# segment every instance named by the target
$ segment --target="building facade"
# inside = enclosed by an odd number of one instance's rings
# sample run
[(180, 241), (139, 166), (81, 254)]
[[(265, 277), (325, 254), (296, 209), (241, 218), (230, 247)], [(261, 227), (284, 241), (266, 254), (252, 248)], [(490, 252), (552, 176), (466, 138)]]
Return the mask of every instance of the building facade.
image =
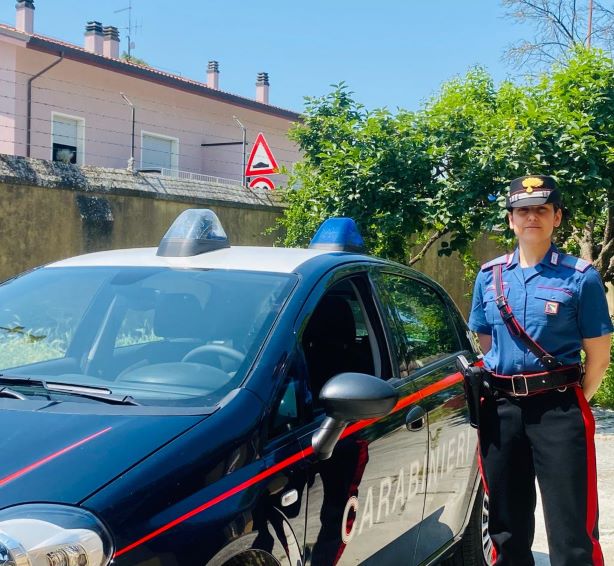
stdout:
[[(270, 105), (268, 74), (259, 72), (254, 100), (219, 90), (219, 64), (210, 60), (205, 82), (197, 82), (121, 59), (119, 55), (119, 35), (116, 28), (93, 21), (86, 25), (83, 46), (76, 46), (34, 32), (35, 8), (33, 0), (18, 0), (15, 27), (0, 23), (0, 153), (100, 167), (157, 170), (172, 176), (187, 174), (189, 179), (210, 176), (242, 183), (244, 157), (259, 132), (263, 132), (278, 164), (290, 168), (299, 158), (298, 148), (286, 138), (288, 130), (299, 117), (297, 113)], [(283, 177), (273, 177), (276, 183), (283, 182)]]

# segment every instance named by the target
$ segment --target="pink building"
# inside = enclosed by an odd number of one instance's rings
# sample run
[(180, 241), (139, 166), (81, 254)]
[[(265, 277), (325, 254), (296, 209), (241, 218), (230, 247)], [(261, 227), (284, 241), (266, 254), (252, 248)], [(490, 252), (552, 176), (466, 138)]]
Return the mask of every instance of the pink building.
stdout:
[[(290, 125), (298, 119), (298, 113), (269, 105), (269, 82), (267, 73), (258, 73), (254, 100), (219, 90), (219, 67), (217, 61), (209, 61), (206, 82), (198, 82), (119, 59), (119, 36), (117, 28), (93, 21), (86, 24), (83, 47), (34, 33), (34, 0), (17, 0), (15, 27), (0, 24), (0, 153), (115, 168), (156, 169), (173, 176), (187, 172), (238, 181), (242, 179), (244, 147), (242, 143), (244, 128), (247, 142), (245, 149), (247, 156), (258, 132), (263, 132), (278, 164), (289, 168), (299, 157), (298, 148), (286, 138)], [(282, 179), (275, 175), (274, 179), (278, 184)]]

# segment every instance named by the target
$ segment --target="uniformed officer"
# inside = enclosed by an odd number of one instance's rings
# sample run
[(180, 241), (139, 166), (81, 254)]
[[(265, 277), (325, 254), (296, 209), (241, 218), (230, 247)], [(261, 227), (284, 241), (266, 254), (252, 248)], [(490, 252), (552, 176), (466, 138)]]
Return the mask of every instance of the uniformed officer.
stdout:
[[(534, 533), (535, 476), (541, 492), (552, 566), (603, 566), (603, 556), (598, 540), (598, 514), (593, 416), (587, 402), (597, 390), (609, 363), (611, 324), (602, 282), (598, 273), (588, 262), (562, 252), (552, 244), (552, 233), (562, 220), (560, 194), (552, 177), (533, 175), (512, 180), (507, 201), (508, 221), (517, 238), (518, 245), (514, 252), (483, 265), (476, 279), (469, 327), (478, 334), (491, 394), (485, 397), (480, 414), (479, 435), (484, 484), (489, 496), (489, 532), (494, 544), (497, 565), (532, 566), (534, 562), (531, 551)], [(581, 366), (581, 350), (586, 358)]]

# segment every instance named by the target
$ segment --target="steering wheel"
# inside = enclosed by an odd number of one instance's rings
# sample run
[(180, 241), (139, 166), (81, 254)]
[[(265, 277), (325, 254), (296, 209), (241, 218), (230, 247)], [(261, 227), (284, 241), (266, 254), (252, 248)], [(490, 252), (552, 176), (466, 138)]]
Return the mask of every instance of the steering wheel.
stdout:
[(219, 355), (230, 359), (236, 362), (240, 363), (244, 360), (245, 356), (243, 353), (230, 347), (218, 344), (205, 344), (197, 347), (188, 352), (182, 359), (181, 362), (192, 362), (200, 355), (210, 353)]

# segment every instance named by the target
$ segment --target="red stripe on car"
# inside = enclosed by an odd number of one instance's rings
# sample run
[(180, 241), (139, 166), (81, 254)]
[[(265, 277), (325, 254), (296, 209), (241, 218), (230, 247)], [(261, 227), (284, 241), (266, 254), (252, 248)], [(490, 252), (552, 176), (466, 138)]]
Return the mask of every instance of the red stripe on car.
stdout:
[(1, 487), (18, 478), (44, 465), (58, 457), (102, 435), (111, 430), (112, 427), (108, 427), (84, 438), (66, 447), (43, 458), (9, 475), (1, 479), (0, 480), (0, 487)]
[[(310, 445), (308, 448), (291, 456), (236, 486), (175, 519), (116, 552), (114, 559), (132, 550), (171, 529), (181, 523), (261, 481), (283, 469), (313, 454), (313, 449)], [(455, 373), (412, 394), (398, 402), (390, 414), (395, 412), (413, 403), (450, 387), (462, 381), (463, 377), (461, 373)], [(347, 427), (341, 437), (346, 437), (374, 423), (378, 418), (362, 420)]]

